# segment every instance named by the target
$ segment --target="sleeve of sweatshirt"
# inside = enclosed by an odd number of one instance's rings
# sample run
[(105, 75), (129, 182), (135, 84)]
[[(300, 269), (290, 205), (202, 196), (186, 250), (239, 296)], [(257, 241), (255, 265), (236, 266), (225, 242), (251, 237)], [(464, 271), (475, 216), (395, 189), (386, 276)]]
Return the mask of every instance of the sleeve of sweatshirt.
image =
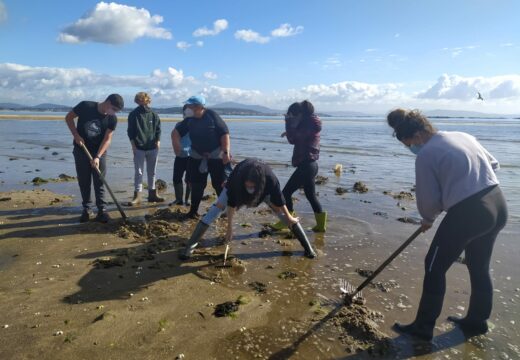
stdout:
[(288, 141), (290, 144), (294, 144), (296, 139), (296, 129), (292, 126), (290, 124), (286, 119), (285, 124), (286, 136)]
[(482, 146), (483, 151), (491, 165), (491, 166), (494, 171), (495, 172), (499, 170), (500, 169), (500, 165), (497, 159), (492, 155)]
[(437, 175), (434, 168), (435, 164), (434, 160), (426, 156), (418, 156), (415, 163), (416, 175), (416, 189), (417, 207), (419, 212), (425, 223), (432, 224), (436, 218), (442, 211), (442, 197), (441, 190)]
[(131, 141), (135, 139), (136, 137), (136, 121), (135, 114), (134, 112), (130, 112), (128, 116), (128, 125), (127, 132), (128, 136)]
[(156, 126), (155, 137), (156, 141), (160, 141), (161, 135), (161, 121), (159, 115), (156, 113), (154, 113), (154, 115), (156, 118), (157, 123)]

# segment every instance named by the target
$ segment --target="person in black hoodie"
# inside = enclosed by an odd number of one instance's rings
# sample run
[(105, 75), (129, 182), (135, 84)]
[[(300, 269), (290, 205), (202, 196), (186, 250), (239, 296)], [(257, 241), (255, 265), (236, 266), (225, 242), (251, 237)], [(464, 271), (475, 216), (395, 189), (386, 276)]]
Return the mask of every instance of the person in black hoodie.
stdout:
[(233, 169), (218, 199), (210, 208), (204, 216), (197, 224), (184, 250), (179, 252), (179, 258), (183, 260), (189, 259), (203, 236), (213, 221), (227, 208), (227, 226), (226, 243), (231, 242), (233, 235), (233, 219), (235, 211), (241, 207), (256, 207), (264, 201), (274, 212), (292, 231), (304, 249), (304, 255), (309, 258), (314, 258), (316, 255), (298, 219), (292, 216), (285, 205), (279, 182), (276, 176), (268, 165), (257, 159), (250, 158), (242, 161)]
[[(292, 198), (292, 194), (300, 188), (303, 187), (305, 195), (313, 210), (317, 224), (312, 230), (316, 232), (326, 232), (327, 213), (323, 211), (321, 204), (317, 197), (315, 189), (315, 178), (318, 172), (318, 163), (320, 148), (320, 134), (322, 126), (321, 121), (318, 116), (314, 113), (314, 107), (309, 101), (305, 101), (293, 103), (288, 109), (285, 119), (285, 127), (286, 131), (282, 133), (282, 137), (286, 136), (289, 143), (294, 145), (292, 160), (292, 164), (296, 169), (284, 187), (283, 192), (287, 206), (290, 212), (294, 214)], [(271, 225), (272, 229), (279, 230), (286, 226), (281, 222)]]
[(150, 109), (151, 98), (146, 92), (140, 92), (135, 95), (134, 102), (139, 105), (128, 116), (128, 135), (132, 148), (134, 159), (135, 174), (134, 177), (134, 194), (133, 199), (127, 204), (130, 206), (137, 206), (141, 201), (141, 195), (143, 187), (142, 183), (144, 164), (146, 159), (148, 183), (148, 202), (161, 202), (165, 200), (158, 196), (155, 184), (156, 176), (156, 169), (160, 145), (161, 125), (160, 119), (158, 115)]

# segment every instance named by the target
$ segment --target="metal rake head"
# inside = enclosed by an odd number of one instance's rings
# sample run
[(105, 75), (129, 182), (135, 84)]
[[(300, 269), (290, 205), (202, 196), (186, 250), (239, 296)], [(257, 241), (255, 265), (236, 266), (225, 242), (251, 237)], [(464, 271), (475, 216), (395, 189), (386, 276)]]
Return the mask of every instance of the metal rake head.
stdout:
[(363, 304), (365, 303), (365, 299), (362, 291), (357, 292), (357, 288), (352, 285), (347, 281), (344, 279), (340, 279), (339, 282), (340, 292), (341, 290), (342, 295), (345, 295), (345, 299), (349, 302), (357, 303), (359, 304)]

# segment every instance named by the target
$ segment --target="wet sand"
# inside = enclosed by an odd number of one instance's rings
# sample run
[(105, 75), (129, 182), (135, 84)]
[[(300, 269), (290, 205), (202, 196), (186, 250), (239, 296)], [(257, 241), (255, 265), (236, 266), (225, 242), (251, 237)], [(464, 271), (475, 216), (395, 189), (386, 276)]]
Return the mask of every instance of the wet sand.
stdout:
[[(444, 320), (450, 314), (463, 314), (468, 300), (469, 282), (465, 265), (456, 263), (448, 273), (448, 287), (443, 312), (437, 323), (436, 335), (432, 346), (397, 335), (390, 329), (395, 319), (404, 322), (413, 320), (421, 287), (423, 259), (433, 232), (422, 235), (365, 290), (366, 306), (343, 307), (338, 284), (340, 278), (356, 285), (364, 280), (365, 270), (374, 270), (417, 226), (374, 215), (370, 224), (336, 212), (332, 214), (327, 234), (308, 234), (320, 254), (317, 260), (306, 259), (298, 242), (280, 233), (259, 237), (263, 224), (274, 220), (267, 209), (243, 209), (237, 214), (234, 239), (231, 245), (231, 269), (220, 269), (215, 266), (222, 263), (225, 220), (219, 220), (208, 232), (202, 245), (189, 262), (179, 262), (177, 252), (195, 225), (195, 221), (180, 221), (179, 213), (186, 212), (186, 207), (150, 206), (145, 202), (140, 208), (126, 210), (132, 221), (126, 225), (120, 221), (117, 211), (112, 211), (113, 221), (107, 224), (77, 222), (78, 206), (72, 197), (38, 189), (0, 193), (0, 355), (1, 359), (22, 359), (36, 357), (43, 359), (132, 358), (250, 359), (257, 358), (271, 359), (406, 358), (413, 356), (428, 358), (514, 359), (520, 357), (518, 329), (519, 267), (510, 267), (519, 257), (504, 246), (508, 239), (499, 241), (495, 252), (493, 269), (496, 291), (492, 330), (488, 335), (466, 339), (460, 331)], [(215, 306), (241, 298), (238, 310), (227, 317), (214, 317)], [(358, 213), (360, 201), (347, 194), (342, 206)], [(301, 213), (305, 228), (313, 226), (312, 215)], [(201, 207), (201, 212), (211, 204), (206, 202)]]

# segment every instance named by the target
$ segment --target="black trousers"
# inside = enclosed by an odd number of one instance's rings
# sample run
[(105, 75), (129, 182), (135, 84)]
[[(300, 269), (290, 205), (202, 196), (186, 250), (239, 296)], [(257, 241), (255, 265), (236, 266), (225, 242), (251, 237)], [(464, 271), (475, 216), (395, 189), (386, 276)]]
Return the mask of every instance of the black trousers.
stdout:
[(499, 185), (488, 188), (462, 201), (449, 209), (445, 217), (439, 226), (425, 259), (425, 275), (421, 303), (418, 310), (418, 320), (433, 323), (440, 314), (446, 289), (446, 273), (451, 266), (464, 251), (471, 284), (471, 294), (467, 317), (475, 321), (483, 321), (489, 318), (492, 308), (493, 286), (489, 270), (493, 247), (498, 234), (506, 224), (508, 214), (506, 202)]
[(176, 156), (174, 161), (173, 176), (173, 183), (176, 184), (181, 184), (184, 174), (186, 174), (185, 177), (185, 181), (186, 183), (190, 182), (189, 176), (188, 165), (189, 158), (187, 157), (180, 157)]
[(284, 188), (283, 193), (287, 207), (290, 212), (294, 211), (293, 207), (292, 194), (303, 186), (306, 198), (310, 203), (314, 213), (322, 213), (322, 207), (316, 195), (315, 186), (315, 178), (318, 172), (318, 165), (316, 161), (309, 161), (299, 165), (291, 176)]
[(201, 159), (195, 159), (190, 157), (188, 161), (188, 172), (190, 177), (192, 192), (192, 199), (190, 211), (192, 213), (197, 213), (201, 201), (206, 187), (208, 174), (210, 175), (213, 188), (216, 190), (217, 196), (219, 196), (223, 188), (223, 184), (226, 179), (225, 172), (225, 166), (223, 163), (222, 159), (208, 159), (208, 172), (202, 173), (199, 171), (199, 167), (202, 161)]
[[(82, 204), (83, 208), (88, 210), (91, 206), (92, 203), (91, 198), (91, 185), (93, 181), (96, 201), (96, 205), (99, 211), (106, 211), (105, 191), (103, 183), (96, 171), (92, 167), (89, 159), (82, 149), (76, 146), (75, 146), (73, 150), (78, 181), (82, 198)], [(106, 175), (106, 153), (99, 159), (99, 168), (104, 177)]]

